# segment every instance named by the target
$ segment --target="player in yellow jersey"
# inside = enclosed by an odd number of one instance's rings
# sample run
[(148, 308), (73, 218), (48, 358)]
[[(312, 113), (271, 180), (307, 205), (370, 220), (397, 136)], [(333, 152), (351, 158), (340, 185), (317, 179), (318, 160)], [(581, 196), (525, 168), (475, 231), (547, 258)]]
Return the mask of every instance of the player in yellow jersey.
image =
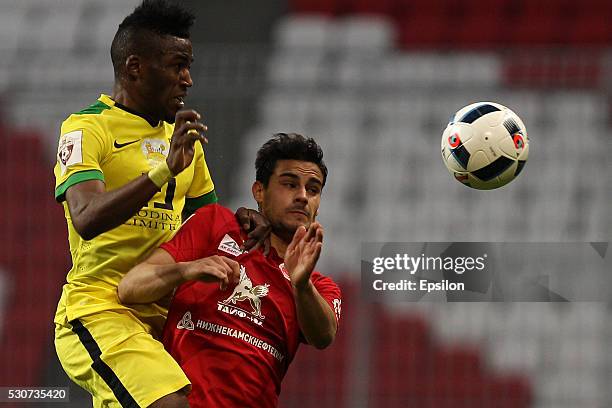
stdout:
[[(192, 110), (182, 110), (188, 88), (192, 86), (190, 68), (193, 58), (189, 31), (195, 17), (177, 5), (163, 0), (145, 0), (119, 26), (111, 47), (111, 56), (115, 73), (115, 82), (112, 96), (102, 95), (95, 104), (72, 115), (62, 124), (55, 173), (56, 179), (55, 198), (64, 205), (73, 265), (63, 289), (55, 317), (55, 345), (61, 364), (71, 379), (91, 393), (95, 407), (186, 407), (190, 382), (178, 365), (157, 340), (168, 312), (163, 302), (146, 305), (121, 305), (117, 296), (117, 286), (124, 274), (162, 243), (169, 239), (181, 224), (182, 216), (217, 200), (200, 141), (206, 142), (200, 115)], [(250, 245), (268, 229), (265, 221), (256, 211), (241, 209), (237, 215), (239, 221), (247, 230), (252, 226)]]

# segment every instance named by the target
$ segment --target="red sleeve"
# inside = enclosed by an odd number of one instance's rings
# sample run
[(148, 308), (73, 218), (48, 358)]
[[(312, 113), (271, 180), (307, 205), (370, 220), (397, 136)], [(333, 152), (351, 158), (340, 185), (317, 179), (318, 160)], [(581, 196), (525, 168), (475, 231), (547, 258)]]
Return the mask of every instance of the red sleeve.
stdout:
[(215, 240), (220, 222), (220, 219), (224, 220), (226, 213), (230, 211), (218, 204), (210, 204), (198, 209), (180, 228), (173, 238), (160, 246), (172, 256), (176, 262), (181, 262), (190, 261), (213, 255), (216, 251)]
[(314, 271), (311, 276), (311, 281), (319, 293), (329, 305), (334, 312), (336, 319), (336, 323), (339, 324), (341, 313), (341, 292), (339, 287), (332, 279), (322, 275), (318, 272)]

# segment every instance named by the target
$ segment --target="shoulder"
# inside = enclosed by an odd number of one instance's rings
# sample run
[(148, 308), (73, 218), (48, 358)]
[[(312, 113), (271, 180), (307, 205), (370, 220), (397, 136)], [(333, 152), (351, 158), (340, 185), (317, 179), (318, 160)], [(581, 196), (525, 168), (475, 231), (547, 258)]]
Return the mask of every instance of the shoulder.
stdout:
[(172, 134), (174, 131), (175, 126), (173, 123), (169, 123), (164, 121), (163, 124), (164, 130), (168, 135), (172, 135)]
[(238, 224), (234, 214), (230, 209), (217, 203), (212, 203), (200, 207), (189, 219), (193, 218), (201, 222), (205, 222), (209, 224), (213, 224), (221, 228), (227, 228), (231, 229), (235, 227), (238, 228)]
[(77, 116), (82, 116), (89, 115), (87, 116), (96, 115), (101, 115), (105, 111), (111, 110), (112, 104), (102, 99), (102, 97), (92, 104), (72, 114), (72, 115)]
[(237, 224), (230, 210), (218, 204), (209, 204), (199, 209), (184, 222), (174, 237), (169, 241), (163, 244), (162, 247), (170, 252), (177, 261), (192, 260), (212, 255), (225, 235), (230, 233), (233, 235), (237, 228)]
[(68, 132), (80, 129), (87, 130), (99, 131), (103, 128), (102, 123), (102, 119), (99, 117), (88, 115), (81, 115), (71, 114), (62, 124), (62, 134)]
[(212, 203), (201, 207), (194, 213), (200, 216), (225, 218), (229, 215), (234, 216), (230, 209), (220, 204), (216, 203)]
[(61, 133), (63, 134), (79, 130), (91, 132), (100, 135), (104, 134), (104, 122), (107, 116), (102, 113), (110, 111), (111, 106), (99, 100), (93, 104), (86, 107), (77, 112), (73, 113), (64, 120), (61, 127)]

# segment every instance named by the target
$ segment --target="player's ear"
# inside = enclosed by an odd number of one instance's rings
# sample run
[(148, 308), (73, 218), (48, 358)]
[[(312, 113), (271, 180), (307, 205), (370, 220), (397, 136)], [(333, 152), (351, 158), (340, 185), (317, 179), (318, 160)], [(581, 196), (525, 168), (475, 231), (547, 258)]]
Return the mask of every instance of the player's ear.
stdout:
[(128, 56), (125, 62), (125, 68), (128, 79), (135, 79), (139, 77), (141, 73), (141, 58), (138, 56), (133, 54)]
[(264, 188), (263, 184), (259, 181), (255, 181), (252, 186), (252, 191), (253, 197), (260, 207), (263, 200), (263, 196)]

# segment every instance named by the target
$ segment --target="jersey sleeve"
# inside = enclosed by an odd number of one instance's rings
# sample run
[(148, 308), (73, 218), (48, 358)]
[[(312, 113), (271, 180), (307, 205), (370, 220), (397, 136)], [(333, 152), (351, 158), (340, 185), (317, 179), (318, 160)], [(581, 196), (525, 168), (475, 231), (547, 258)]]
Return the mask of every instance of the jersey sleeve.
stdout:
[(184, 211), (190, 214), (195, 212), (199, 208), (207, 204), (216, 203), (217, 199), (212, 179), (206, 162), (204, 152), (201, 143), (196, 143), (195, 146), (196, 150), (194, 160), (194, 176), (191, 184), (186, 194), (186, 198)]
[(64, 201), (66, 192), (68, 188), (83, 181), (94, 180), (104, 181), (104, 176), (101, 169), (101, 163), (109, 152), (109, 147), (106, 141), (100, 123), (87, 116), (79, 116), (73, 115), (62, 124), (60, 135), (54, 172), (56, 181), (55, 186), (55, 197), (58, 202)]
[(333, 311), (336, 319), (336, 323), (339, 325), (341, 314), (341, 292), (339, 287), (331, 278), (324, 276), (317, 272), (313, 272), (311, 279), (313, 284), (319, 293), (328, 304)]
[(215, 216), (218, 205), (214, 205), (200, 209), (186, 220), (171, 240), (159, 246), (165, 250), (173, 257), (176, 262), (184, 262), (196, 260), (214, 254), (216, 248), (213, 241), (215, 234), (214, 230), (215, 226)]

